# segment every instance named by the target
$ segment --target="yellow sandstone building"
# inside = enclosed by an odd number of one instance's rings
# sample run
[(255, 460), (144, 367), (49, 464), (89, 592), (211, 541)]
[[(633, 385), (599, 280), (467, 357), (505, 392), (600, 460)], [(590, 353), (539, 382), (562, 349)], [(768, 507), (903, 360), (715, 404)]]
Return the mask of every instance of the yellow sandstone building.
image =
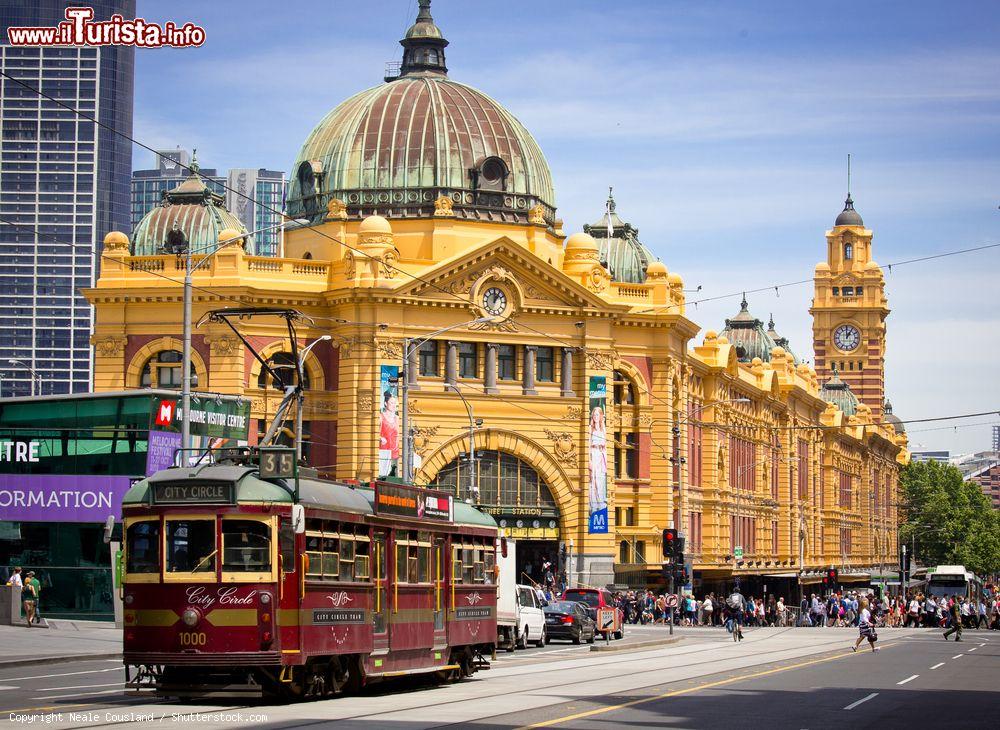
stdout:
[[(425, 0), (405, 39), (399, 74), (341, 103), (309, 134), (293, 167), (281, 258), (250, 256), (251, 245), (215, 246), (245, 233), (194, 173), (129, 235), (108, 233), (100, 279), (86, 294), (95, 307), (95, 390), (180, 386), (183, 247), (208, 260), (194, 275), (194, 321), (222, 307), (289, 307), (302, 313), (299, 348), (328, 335), (306, 358), (305, 459), (332, 478), (366, 481), (399, 471), (401, 434), (396, 375), (409, 341), (409, 420), (416, 482), (451, 490), (483, 507), (519, 542), (519, 569), (538, 579), (542, 558), (556, 559), (562, 544), (569, 582), (644, 585), (660, 580), (661, 530), (674, 526), (686, 537), (696, 590), (739, 577), (748, 585), (794, 586), (832, 565), (845, 579), (863, 581), (896, 560), (896, 487), (907, 444), (900, 424), (882, 412), (886, 306), (881, 269), (872, 262), (871, 237), (850, 201), (827, 237), (827, 260), (817, 266), (814, 304), (816, 369), (798, 361), (786, 341), (750, 313), (747, 304), (720, 329), (694, 340), (701, 327), (687, 317), (682, 279), (648, 251), (609, 200), (604, 216), (581, 232), (564, 235), (546, 159), (528, 131), (495, 100), (447, 76), (444, 39)], [(256, 360), (221, 323), (195, 328), (192, 364), (198, 390), (242, 395), (252, 403), (252, 444), (282, 398)], [(284, 321), (257, 317), (239, 323), (241, 333), (277, 367), (290, 365), (290, 345)]]

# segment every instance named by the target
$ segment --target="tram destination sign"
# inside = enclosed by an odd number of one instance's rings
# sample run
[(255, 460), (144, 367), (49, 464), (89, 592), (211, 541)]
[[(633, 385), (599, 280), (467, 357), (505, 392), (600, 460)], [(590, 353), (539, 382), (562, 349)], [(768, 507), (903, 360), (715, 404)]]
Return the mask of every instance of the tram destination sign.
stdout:
[(234, 485), (230, 483), (192, 483), (174, 482), (172, 483), (153, 483), (152, 488), (152, 503), (156, 505), (221, 504), (234, 504)]
[(377, 513), (432, 521), (449, 522), (453, 520), (453, 496), (446, 493), (387, 482), (375, 482), (375, 508)]

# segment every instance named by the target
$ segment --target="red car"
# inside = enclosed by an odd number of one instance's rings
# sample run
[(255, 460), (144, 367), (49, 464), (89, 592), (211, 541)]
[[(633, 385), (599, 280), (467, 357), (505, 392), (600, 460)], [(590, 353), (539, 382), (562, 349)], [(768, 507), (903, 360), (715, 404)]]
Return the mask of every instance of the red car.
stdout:
[(598, 620), (598, 609), (613, 609), (615, 618), (613, 624), (609, 627), (615, 639), (622, 639), (624, 635), (624, 616), (622, 611), (614, 605), (611, 593), (605, 589), (591, 588), (570, 588), (563, 593), (562, 600), (580, 602), (587, 606), (588, 614), (598, 623), (597, 630), (604, 632)]

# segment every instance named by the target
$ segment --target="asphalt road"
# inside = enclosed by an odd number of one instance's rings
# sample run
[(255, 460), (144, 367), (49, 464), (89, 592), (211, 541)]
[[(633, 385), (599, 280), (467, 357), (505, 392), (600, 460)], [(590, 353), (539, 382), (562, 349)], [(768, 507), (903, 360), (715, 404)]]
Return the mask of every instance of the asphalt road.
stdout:
[[(673, 727), (804, 728), (845, 727), (912, 728), (944, 723), (966, 727), (997, 727), (1000, 723), (1000, 632), (966, 632), (964, 643), (944, 642), (937, 631), (882, 631), (884, 649), (877, 654), (849, 652), (855, 631), (831, 629), (783, 629), (747, 630), (747, 640), (736, 645), (718, 630), (677, 630), (685, 641), (669, 646), (605, 653), (566, 642), (499, 655), (492, 669), (464, 682), (443, 686), (414, 681), (383, 684), (354, 697), (296, 704), (181, 704), (150, 698), (123, 695), (123, 672), (117, 660), (82, 661), (21, 668), (0, 668), (0, 724), (44, 724), (48, 727), (173, 727), (192, 724), (208, 728), (276, 728), (322, 727), (411, 730), (442, 727), (509, 728), (544, 726), (563, 728)], [(627, 643), (667, 637), (664, 627), (629, 627)]]

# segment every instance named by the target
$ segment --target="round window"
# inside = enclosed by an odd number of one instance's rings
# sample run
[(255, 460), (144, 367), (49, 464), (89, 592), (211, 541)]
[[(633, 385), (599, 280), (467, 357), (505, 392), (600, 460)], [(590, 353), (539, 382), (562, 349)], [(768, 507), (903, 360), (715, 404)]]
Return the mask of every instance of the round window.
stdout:
[(495, 183), (501, 181), (505, 175), (506, 171), (504, 163), (498, 158), (490, 158), (484, 162), (481, 173), (485, 182)]

